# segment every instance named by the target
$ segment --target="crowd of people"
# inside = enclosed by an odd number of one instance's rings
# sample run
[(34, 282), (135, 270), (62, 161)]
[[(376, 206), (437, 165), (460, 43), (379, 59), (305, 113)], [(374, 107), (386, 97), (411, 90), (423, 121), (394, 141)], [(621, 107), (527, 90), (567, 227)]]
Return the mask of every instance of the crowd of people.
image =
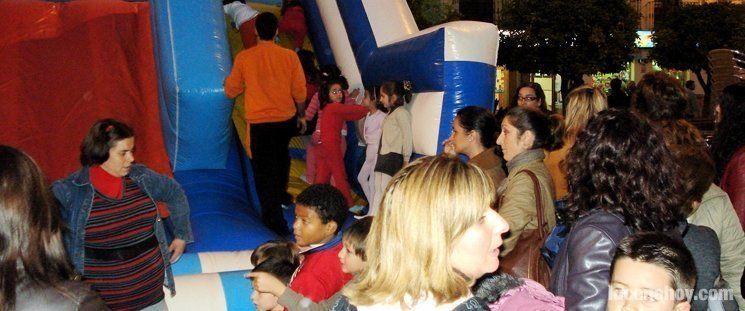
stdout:
[[(629, 105), (617, 104), (598, 87), (578, 86), (567, 95), (564, 114), (551, 114), (539, 83), (520, 84), (509, 107), (495, 112), (471, 105), (456, 111), (451, 136), (442, 142), (443, 154), (412, 159), (413, 143), (410, 112), (405, 106), (411, 99), (411, 85), (403, 81), (387, 81), (376, 87), (349, 91), (349, 85), (337, 68), (316, 68), (308, 52), (285, 49), (273, 42), (281, 24), (273, 14), (261, 13), (250, 20), (259, 38), (255, 46), (239, 53), (224, 88), (229, 98), (245, 93), (248, 147), (264, 223), (284, 239), (265, 242), (251, 254), (252, 301), (259, 310), (744, 310), (745, 248), (745, 83), (726, 87), (716, 108), (716, 130), (709, 144), (685, 117), (690, 117), (690, 97), (679, 81), (661, 72), (644, 75), (628, 98)], [(171, 266), (193, 240), (186, 197), (177, 182), (134, 161), (135, 132), (126, 124), (110, 118), (94, 123), (80, 145), (80, 169), (49, 187), (34, 160), (16, 148), (0, 145), (0, 310), (74, 309), (79, 310), (166, 310), (163, 286), (176, 294)], [(287, 192), (290, 138), (302, 134), (307, 135), (309, 187), (293, 199)], [(349, 178), (343, 159), (349, 148), (345, 132), (349, 121), (356, 121), (365, 156), (359, 175)], [(368, 202), (367, 207), (354, 206), (349, 180), (357, 178)], [(282, 209), (294, 205), (292, 232), (282, 215)], [(283, 14), (297, 16), (298, 7), (289, 4)], [(555, 240), (556, 251), (543, 246)]]

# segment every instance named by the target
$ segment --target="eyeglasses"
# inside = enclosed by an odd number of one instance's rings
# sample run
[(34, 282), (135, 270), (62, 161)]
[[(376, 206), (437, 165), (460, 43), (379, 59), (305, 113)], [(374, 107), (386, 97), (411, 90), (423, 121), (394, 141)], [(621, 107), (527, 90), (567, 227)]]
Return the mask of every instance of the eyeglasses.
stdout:
[(518, 96), (518, 101), (521, 101), (532, 102), (538, 99), (537, 97), (529, 96), (524, 97), (520, 96)]
[(330, 93), (333, 94), (338, 94), (342, 93), (342, 90), (330, 90)]

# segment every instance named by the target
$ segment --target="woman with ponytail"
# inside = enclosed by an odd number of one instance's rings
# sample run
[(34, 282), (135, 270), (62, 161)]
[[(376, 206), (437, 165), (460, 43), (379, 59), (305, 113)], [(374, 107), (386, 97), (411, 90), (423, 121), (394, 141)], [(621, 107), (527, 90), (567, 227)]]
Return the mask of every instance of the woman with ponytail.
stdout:
[[(523, 231), (527, 230), (542, 229), (549, 233), (556, 224), (554, 201), (554, 188), (550, 173), (543, 162), (544, 156), (544, 149), (551, 151), (560, 147), (561, 141), (553, 136), (551, 120), (544, 114), (539, 111), (527, 108), (517, 107), (508, 111), (501, 125), (501, 132), (496, 143), (501, 146), (507, 165), (509, 174), (497, 191), (499, 205), (497, 210), (507, 221), (510, 227), (510, 233), (504, 242), (504, 248), (501, 252), (500, 256), (508, 255), (515, 247)], [(538, 205), (541, 205), (547, 227), (539, 228)]]

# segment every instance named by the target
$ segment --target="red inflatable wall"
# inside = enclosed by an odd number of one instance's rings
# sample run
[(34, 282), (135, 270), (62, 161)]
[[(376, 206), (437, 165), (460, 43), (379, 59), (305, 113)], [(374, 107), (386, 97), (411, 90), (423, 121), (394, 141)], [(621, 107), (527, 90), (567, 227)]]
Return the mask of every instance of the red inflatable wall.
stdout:
[(79, 168), (79, 146), (89, 127), (100, 118), (116, 118), (130, 124), (136, 132), (136, 160), (159, 172), (171, 173), (162, 138), (159, 114), (155, 64), (153, 53), (148, 3), (135, 3), (113, 0), (82, 0), (60, 3), (31, 0), (0, 0), (0, 144), (10, 145), (24, 150), (38, 162), (50, 181), (63, 177)]

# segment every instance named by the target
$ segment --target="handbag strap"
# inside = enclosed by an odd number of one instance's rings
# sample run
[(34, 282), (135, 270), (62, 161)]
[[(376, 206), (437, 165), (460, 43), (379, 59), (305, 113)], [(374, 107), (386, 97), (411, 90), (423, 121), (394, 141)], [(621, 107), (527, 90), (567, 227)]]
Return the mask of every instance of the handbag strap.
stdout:
[(535, 173), (526, 169), (521, 171), (517, 174), (525, 172), (531, 179), (533, 183), (534, 187), (534, 192), (535, 196), (537, 217), (539, 231), (539, 235), (543, 240), (549, 234), (546, 231), (547, 224), (544, 218), (545, 216), (543, 204), (542, 200), (540, 183)]

